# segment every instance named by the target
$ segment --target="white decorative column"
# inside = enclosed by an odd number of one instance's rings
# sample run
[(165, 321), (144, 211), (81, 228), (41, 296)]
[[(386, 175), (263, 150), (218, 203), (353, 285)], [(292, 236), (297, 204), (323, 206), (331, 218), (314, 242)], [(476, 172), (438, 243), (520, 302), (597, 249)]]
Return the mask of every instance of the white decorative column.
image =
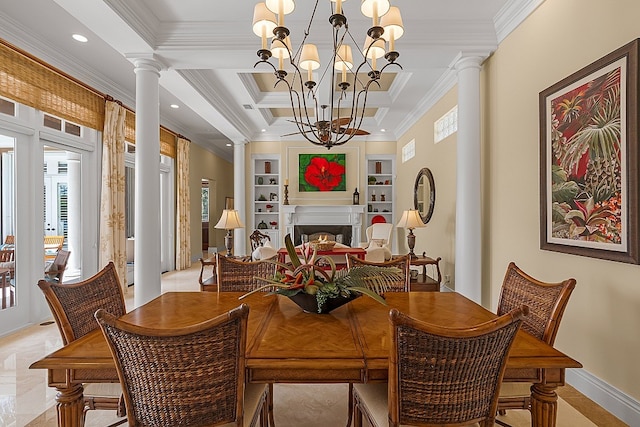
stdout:
[(245, 182), (246, 171), (245, 162), (245, 151), (246, 141), (234, 141), (234, 163), (234, 208), (238, 211), (241, 221), (246, 227), (234, 230), (234, 255), (239, 256), (243, 256), (247, 254), (247, 244), (248, 244), (246, 228), (248, 226), (248, 218), (245, 199), (246, 195)]
[(68, 209), (68, 249), (70, 253), (67, 267), (69, 275), (73, 275), (78, 273), (80, 269), (82, 257), (81, 222), (81, 172), (80, 162), (81, 156), (80, 154), (67, 151), (68, 179), (68, 193), (67, 197)]
[(159, 79), (162, 65), (152, 58), (134, 58), (136, 81), (136, 141), (135, 164), (135, 237), (134, 302), (135, 306), (140, 306), (161, 294), (161, 286), (160, 175), (159, 164), (160, 150), (159, 113)]
[(481, 303), (482, 286), (481, 241), (482, 224), (481, 187), (480, 90), (480, 73), (482, 58), (477, 56), (466, 57), (462, 56), (455, 64), (458, 78), (458, 119), (456, 183), (455, 278), (455, 290), (477, 303)]

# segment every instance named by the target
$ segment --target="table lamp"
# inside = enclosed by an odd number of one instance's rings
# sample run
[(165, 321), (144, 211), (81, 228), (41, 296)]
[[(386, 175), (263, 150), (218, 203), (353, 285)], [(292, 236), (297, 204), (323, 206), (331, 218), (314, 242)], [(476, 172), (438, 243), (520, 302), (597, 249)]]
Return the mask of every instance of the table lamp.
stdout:
[(413, 228), (419, 228), (427, 226), (423, 222), (418, 211), (413, 209), (409, 209), (404, 211), (402, 216), (400, 220), (397, 225), (397, 227), (405, 228), (409, 229), (409, 234), (407, 235), (409, 251), (409, 256), (412, 258), (417, 258), (414, 252), (415, 242), (415, 236), (413, 233)]
[(220, 218), (220, 219), (214, 228), (219, 229), (224, 229), (228, 231), (225, 237), (225, 246), (227, 250), (226, 256), (231, 257), (233, 250), (233, 238), (232, 229), (243, 228), (244, 226), (239, 218), (238, 211), (233, 209), (224, 209)]

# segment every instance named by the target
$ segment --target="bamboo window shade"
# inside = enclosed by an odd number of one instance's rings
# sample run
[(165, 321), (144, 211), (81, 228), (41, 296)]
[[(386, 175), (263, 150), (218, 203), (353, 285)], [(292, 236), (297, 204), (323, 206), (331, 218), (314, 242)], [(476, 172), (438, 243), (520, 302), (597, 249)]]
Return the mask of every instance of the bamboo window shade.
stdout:
[[(0, 95), (12, 100), (83, 126), (102, 131), (104, 127), (105, 103), (105, 95), (76, 80), (60, 71), (0, 39)], [(176, 158), (176, 142), (177, 134), (160, 126), (160, 154)], [(125, 120), (125, 139), (135, 144), (135, 113), (127, 108)]]
[(18, 102), (90, 128), (102, 130), (104, 121), (104, 96), (92, 90), (59, 71), (45, 65), (25, 53), (16, 50), (0, 42), (0, 95)]

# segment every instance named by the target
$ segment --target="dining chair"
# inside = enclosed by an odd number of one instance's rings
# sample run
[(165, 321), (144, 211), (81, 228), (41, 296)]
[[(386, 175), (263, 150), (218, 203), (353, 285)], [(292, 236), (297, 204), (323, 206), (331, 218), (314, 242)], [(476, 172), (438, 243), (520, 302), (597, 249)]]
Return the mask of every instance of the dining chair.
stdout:
[(347, 268), (351, 268), (355, 266), (360, 266), (367, 265), (385, 267), (394, 267), (400, 269), (402, 274), (399, 280), (390, 283), (391, 289), (388, 291), (397, 292), (408, 292), (410, 289), (410, 259), (408, 255), (405, 255), (382, 262), (375, 262), (363, 260), (352, 254), (347, 254)]
[(95, 316), (103, 332), (115, 362), (122, 387), (129, 426), (207, 426), (211, 425), (258, 426), (266, 427), (266, 407), (268, 388), (263, 384), (247, 384), (245, 380), (245, 358), (249, 305), (243, 304), (235, 309), (198, 324), (172, 329), (160, 329), (135, 325), (125, 322), (103, 309), (96, 311)]
[(252, 252), (263, 245), (266, 241), (270, 241), (270, 236), (261, 232), (258, 230), (254, 230), (250, 236), (249, 237), (251, 244), (251, 246)]
[(55, 258), (51, 264), (45, 270), (45, 277), (49, 280), (56, 280), (60, 283), (62, 283), (62, 279), (67, 265), (70, 254), (70, 251), (63, 250), (59, 250)]
[[(38, 283), (50, 308), (62, 337), (63, 344), (66, 345), (99, 328), (99, 326), (94, 317), (94, 313), (101, 308), (105, 309), (117, 316), (125, 315), (126, 311), (124, 298), (114, 263), (110, 261), (102, 270), (86, 280), (72, 284), (63, 284), (42, 279)], [(124, 408), (122, 398), (122, 389), (119, 384), (107, 383), (92, 383), (85, 385), (84, 400), (85, 410), (116, 410), (119, 417), (124, 417)], [(111, 425), (118, 425), (124, 423), (127, 419), (123, 419)], [(112, 376), (105, 373), (105, 377), (116, 376), (114, 371)]]
[(62, 249), (63, 247), (65, 237), (63, 236), (52, 235), (44, 236), (44, 241), (43, 239), (45, 254), (45, 260), (53, 260), (55, 257), (58, 251)]
[(220, 292), (250, 292), (258, 287), (266, 284), (266, 282), (259, 280), (258, 277), (271, 278), (275, 273), (276, 269), (276, 265), (265, 260), (255, 261), (247, 261), (230, 257), (216, 253), (216, 267), (218, 290)]
[[(390, 282), (390, 292), (408, 292), (410, 289), (410, 259), (408, 255), (404, 255), (387, 261), (377, 262), (363, 260), (352, 254), (347, 254), (347, 268), (349, 269), (355, 266), (369, 265), (387, 267), (395, 267), (401, 269), (401, 279), (395, 282)], [(353, 383), (349, 383), (348, 408), (348, 414), (347, 427), (351, 426), (353, 410)]]
[(354, 403), (354, 427), (361, 427), (363, 415), (372, 427), (417, 425), (422, 426), (457, 426), (479, 423), (481, 427), (492, 426), (496, 415), (498, 393), (505, 369), (509, 351), (527, 310), (525, 306), (494, 319), (469, 328), (453, 328), (430, 324), (412, 318), (392, 308), (389, 315), (390, 331), (389, 368), (388, 383), (372, 383), (354, 384), (353, 391)]
[[(497, 314), (501, 315), (523, 304), (529, 306), (529, 314), (524, 320), (522, 329), (532, 335), (548, 344), (553, 345), (562, 317), (570, 296), (576, 284), (576, 280), (572, 278), (556, 283), (543, 282), (532, 277), (521, 270), (515, 263), (511, 262), (508, 266), (503, 282), (499, 299)], [(507, 409), (523, 409), (530, 410), (530, 389), (533, 383), (505, 382), (501, 390), (498, 406), (499, 413), (503, 416)], [(530, 374), (531, 378), (539, 378), (542, 374), (541, 370), (532, 369)], [(499, 419), (495, 422), (504, 426), (509, 426)]]
[[(253, 261), (247, 261), (224, 256), (218, 253), (216, 254), (217, 268), (217, 283), (219, 292), (249, 292), (267, 283), (258, 279), (260, 277), (268, 278), (273, 277), (276, 271), (276, 265), (265, 260)], [(268, 409), (269, 423), (271, 427), (275, 427), (273, 411), (273, 383), (268, 383), (269, 390), (268, 395)], [(270, 291), (272, 288), (265, 288), (264, 291)], [(276, 256), (270, 258), (274, 260)]]

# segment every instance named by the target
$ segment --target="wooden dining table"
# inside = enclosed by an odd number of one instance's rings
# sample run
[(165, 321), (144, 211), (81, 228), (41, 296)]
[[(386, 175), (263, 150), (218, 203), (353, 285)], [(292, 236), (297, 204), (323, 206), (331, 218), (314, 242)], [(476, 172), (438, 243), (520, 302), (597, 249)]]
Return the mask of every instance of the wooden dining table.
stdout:
[[(131, 323), (159, 328), (177, 328), (201, 322), (246, 302), (250, 308), (248, 327), (246, 359), (247, 378), (249, 382), (304, 383), (346, 383), (386, 381), (388, 373), (389, 333), (388, 312), (393, 307), (423, 321), (453, 327), (467, 327), (495, 318), (494, 314), (456, 292), (427, 292), (389, 293), (385, 295), (386, 306), (362, 296), (327, 314), (305, 313), (285, 296), (257, 293), (239, 301), (240, 293), (192, 292), (168, 292), (124, 315), (121, 319)], [(57, 412), (60, 426), (79, 426), (83, 424), (82, 382), (117, 382), (113, 360), (100, 330), (96, 330), (35, 362), (29, 368), (48, 370), (48, 385), (57, 389)], [(532, 381), (532, 426), (555, 427), (557, 410), (557, 387), (565, 384), (565, 368), (581, 368), (580, 363), (524, 331), (519, 331), (509, 356), (505, 381)]]

